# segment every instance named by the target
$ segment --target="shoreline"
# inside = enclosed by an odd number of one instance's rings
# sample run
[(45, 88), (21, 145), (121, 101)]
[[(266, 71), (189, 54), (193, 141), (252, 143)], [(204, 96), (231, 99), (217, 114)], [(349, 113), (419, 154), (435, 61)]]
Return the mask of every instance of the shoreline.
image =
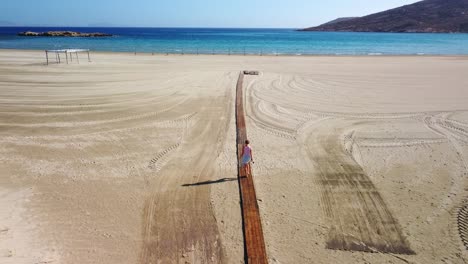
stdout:
[[(172, 53), (150, 52), (139, 52), (111, 51), (103, 51), (89, 50), (94, 54), (117, 54), (124, 55), (128, 54), (138, 56), (138, 55), (157, 56), (216, 56), (239, 57), (283, 57), (287, 58), (302, 57), (335, 57), (339, 58), (341, 57), (345, 58), (374, 57), (396, 57), (394, 58), (414, 57), (429, 58), (434, 57), (438, 58), (445, 57), (468, 57), (468, 54), (400, 54), (302, 54), (298, 55), (290, 54), (240, 54), (237, 53), (235, 54), (217, 53), (212, 54), (206, 53)], [(46, 50), (40, 49), (18, 49), (0, 48), (0, 51), (28, 52), (43, 52)]]

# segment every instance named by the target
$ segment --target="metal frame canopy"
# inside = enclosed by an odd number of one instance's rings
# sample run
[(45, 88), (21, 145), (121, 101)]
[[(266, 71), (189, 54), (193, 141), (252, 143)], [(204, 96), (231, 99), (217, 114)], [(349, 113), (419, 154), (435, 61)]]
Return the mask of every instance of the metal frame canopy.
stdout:
[(77, 63), (79, 64), (79, 60), (78, 53), (82, 53), (86, 52), (88, 56), (88, 62), (91, 62), (90, 57), (90, 50), (88, 49), (62, 49), (58, 50), (45, 50), (46, 56), (47, 65), (49, 65), (49, 53), (54, 53), (55, 55), (56, 63), (61, 63), (61, 59), (60, 54), (65, 54), (66, 58), (66, 62), (68, 65), (69, 61), (69, 57), (71, 62), (73, 62), (73, 56), (71, 55), (75, 54), (76, 56)]

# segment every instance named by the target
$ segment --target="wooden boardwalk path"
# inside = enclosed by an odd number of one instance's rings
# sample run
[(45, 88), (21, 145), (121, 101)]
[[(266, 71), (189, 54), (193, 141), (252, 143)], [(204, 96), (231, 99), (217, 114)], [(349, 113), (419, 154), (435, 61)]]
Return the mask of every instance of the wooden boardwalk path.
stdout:
[(264, 240), (261, 222), (252, 174), (251, 170), (246, 172), (240, 167), (242, 148), (247, 136), (243, 99), (243, 85), (244, 73), (240, 73), (236, 89), (236, 115), (237, 137), (237, 149), (239, 169), (238, 170), (239, 182), (241, 197), (241, 203), (243, 219), (243, 229), (246, 258), (246, 263), (251, 264), (264, 264), (268, 263)]

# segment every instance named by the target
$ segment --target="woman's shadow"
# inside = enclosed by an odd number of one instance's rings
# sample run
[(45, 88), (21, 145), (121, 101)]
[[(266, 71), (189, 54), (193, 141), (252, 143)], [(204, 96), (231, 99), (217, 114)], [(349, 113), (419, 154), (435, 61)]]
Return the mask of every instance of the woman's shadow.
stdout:
[[(237, 176), (236, 178), (224, 178), (212, 181), (207, 181), (199, 182), (191, 184), (184, 184), (181, 186), (186, 187), (197, 186), (213, 184), (225, 182), (234, 181), (238, 180)], [(245, 177), (244, 175), (243, 177)]]

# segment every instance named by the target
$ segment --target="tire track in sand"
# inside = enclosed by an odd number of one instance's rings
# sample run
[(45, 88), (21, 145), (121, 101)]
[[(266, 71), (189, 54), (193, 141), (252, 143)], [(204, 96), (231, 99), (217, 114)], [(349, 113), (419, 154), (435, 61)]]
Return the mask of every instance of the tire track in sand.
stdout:
[(360, 166), (346, 151), (340, 139), (347, 129), (346, 125), (341, 124), (335, 120), (326, 120), (311, 133), (306, 140), (307, 153), (318, 173), (317, 183), (321, 191), (321, 204), (330, 227), (326, 247), (330, 249), (405, 254), (415, 254), (404, 237), (397, 221), (393, 216), (382, 197), (373, 183)]
[(468, 204), (465, 204), (458, 210), (457, 215), (457, 228), (461, 239), (466, 250), (467, 249), (468, 251)]
[(186, 132), (177, 148), (177, 155), (173, 155), (158, 172), (158, 177), (153, 177), (149, 187), (151, 191), (145, 203), (142, 218), (142, 246), (139, 258), (139, 263), (146, 264), (169, 263), (226, 263), (226, 258), (211, 203), (210, 185), (203, 185), (188, 187), (183, 187), (184, 184), (203, 181), (212, 181), (216, 176), (213, 161), (221, 150), (229, 123), (232, 105), (232, 79), (224, 77), (217, 80), (209, 80), (220, 89), (225, 89), (224, 93), (213, 95), (208, 98), (202, 97), (189, 104), (188, 109), (197, 108), (197, 118)]

